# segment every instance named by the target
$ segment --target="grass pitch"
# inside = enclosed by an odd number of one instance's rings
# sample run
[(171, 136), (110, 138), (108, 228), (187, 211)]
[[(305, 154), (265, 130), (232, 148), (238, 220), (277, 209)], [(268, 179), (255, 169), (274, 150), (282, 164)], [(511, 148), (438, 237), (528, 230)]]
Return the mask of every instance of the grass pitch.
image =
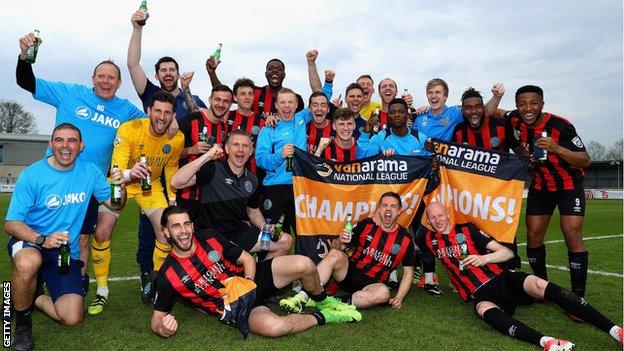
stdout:
[[(34, 313), (34, 333), (38, 350), (227, 350), (450, 350), (538, 350), (533, 346), (498, 334), (473, 314), (471, 304), (462, 302), (448, 287), (448, 282), (441, 268), (437, 268), (444, 294), (438, 299), (419, 289), (413, 288), (399, 311), (384, 306), (363, 311), (363, 319), (360, 323), (317, 327), (300, 334), (274, 339), (251, 335), (244, 341), (237, 330), (221, 324), (213, 317), (199, 313), (177, 303), (173, 312), (179, 322), (179, 334), (169, 339), (162, 339), (152, 334), (149, 328), (151, 309), (141, 303), (138, 277), (139, 269), (135, 259), (137, 241), (138, 209), (131, 200), (120, 218), (113, 237), (111, 275), (122, 279), (110, 282), (110, 301), (104, 312), (97, 316), (86, 315), (83, 324), (70, 328), (61, 326), (38, 312)], [(610, 200), (588, 200), (583, 233), (586, 238), (615, 236), (585, 241), (590, 254), (589, 267), (593, 272), (588, 275), (586, 300), (621, 326), (623, 317), (622, 201)], [(535, 304), (529, 307), (518, 307), (515, 317), (545, 334), (570, 340), (576, 343), (579, 350), (620, 350), (621, 346), (609, 336), (586, 324), (580, 324), (570, 321), (562, 310), (551, 304)], [(564, 242), (547, 243), (547, 263), (553, 266), (567, 266), (567, 250)], [(559, 267), (553, 267), (548, 270), (550, 280), (569, 289), (569, 273)], [(557, 214), (552, 219), (545, 241), (562, 240)], [(10, 281), (11, 263), (6, 253), (0, 256), (0, 278)], [(0, 195), (0, 216), (5, 217), (10, 195)], [(526, 238), (525, 222), (521, 221), (518, 232), (518, 242), (522, 245)], [(6, 248), (7, 236), (2, 227), (0, 238), (0, 244)], [(96, 289), (93, 282), (86, 300), (90, 302)], [(526, 263), (525, 250), (521, 245), (518, 253)], [(530, 272), (528, 264), (524, 263), (522, 269)]]

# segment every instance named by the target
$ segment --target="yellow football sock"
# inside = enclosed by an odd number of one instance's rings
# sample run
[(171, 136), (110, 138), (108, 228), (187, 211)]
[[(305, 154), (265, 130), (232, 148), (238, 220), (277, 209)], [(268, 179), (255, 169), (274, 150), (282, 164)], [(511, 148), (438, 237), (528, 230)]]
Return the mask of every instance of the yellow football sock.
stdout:
[(108, 284), (108, 280), (110, 265), (111, 258), (110, 241), (105, 241), (100, 243), (95, 240), (94, 236), (91, 243), (92, 249), (90, 254), (93, 265), (94, 274), (98, 289), (99, 288), (107, 288)]
[(156, 240), (155, 243), (155, 248), (153, 254), (153, 262), (154, 270), (157, 271), (159, 270), (167, 256), (171, 250), (172, 248), (171, 244), (167, 243), (163, 243)]

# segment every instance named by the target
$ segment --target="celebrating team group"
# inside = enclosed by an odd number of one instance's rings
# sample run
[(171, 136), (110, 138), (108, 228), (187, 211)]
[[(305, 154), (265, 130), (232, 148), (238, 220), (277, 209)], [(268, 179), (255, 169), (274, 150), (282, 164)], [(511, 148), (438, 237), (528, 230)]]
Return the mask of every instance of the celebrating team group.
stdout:
[[(108, 59), (97, 64), (92, 75), (93, 86), (45, 80), (34, 73), (28, 50), (41, 39), (30, 33), (19, 39), (20, 51), (16, 71), (17, 84), (37, 99), (56, 108), (55, 125), (45, 157), (25, 169), (18, 179), (5, 221), (13, 267), (12, 284), (16, 323), (13, 350), (34, 350), (31, 315), (35, 307), (64, 326), (81, 323), (89, 281), (87, 266), (91, 260), (98, 291), (86, 309), (89, 315), (104, 313), (109, 299), (108, 277), (115, 224), (128, 198), (136, 201), (140, 210), (137, 258), (141, 273), (141, 300), (153, 306), (150, 329), (159, 336), (170, 337), (178, 331), (178, 322), (171, 312), (176, 299), (236, 326), (246, 336), (247, 332), (272, 337), (301, 332), (316, 325), (362, 321), (361, 309), (384, 304), (399, 309), (424, 266), (420, 286), (435, 297), (442, 293), (435, 275), (435, 258), (441, 263), (460, 299), (473, 302), (476, 315), (499, 332), (550, 350), (571, 350), (575, 344), (542, 334), (512, 317), (517, 306), (544, 299), (559, 306), (574, 320), (588, 322), (622, 343), (622, 330), (584, 300), (588, 256), (581, 233), (585, 207), (583, 178), (590, 159), (572, 124), (564, 118), (544, 111), (544, 91), (536, 85), (525, 85), (515, 92), (516, 109), (508, 112), (498, 108), (505, 91), (500, 83), (491, 87), (492, 97), (486, 104), (480, 92), (470, 87), (462, 95), (461, 106), (446, 106), (449, 88), (445, 80), (434, 78), (425, 85), (428, 106), (416, 107), (406, 88), (398, 99), (398, 87), (392, 78), (382, 78), (376, 86), (372, 77), (365, 73), (344, 89), (345, 108), (340, 96), (332, 101), (335, 71), (326, 70), (322, 82), (316, 66), (317, 50), (305, 53), (311, 91), (306, 108), (302, 96), (283, 86), (286, 64), (277, 58), (267, 61), (265, 73), (267, 85), (259, 87), (249, 78), (236, 79), (231, 89), (217, 78), (220, 50), (206, 60), (206, 69), (213, 88), (206, 103), (190, 92), (194, 72), (181, 73), (177, 61), (168, 55), (155, 62), (155, 85), (140, 64), (144, 28), (149, 28), (148, 14), (139, 10), (131, 16), (132, 32), (127, 53), (127, 68), (134, 87), (143, 105), (141, 110), (115, 94), (122, 83), (120, 66)], [(374, 214), (337, 234), (323, 258), (307, 258), (297, 240), (291, 160), (296, 147), (330, 161), (345, 162), (379, 154), (428, 157), (435, 160), (428, 142), (431, 137), (530, 157), (532, 179), (526, 208), (527, 254), (533, 275), (514, 270), (515, 246), (500, 244), (472, 223), (452, 223), (450, 209), (435, 201), (424, 207), (425, 228), (418, 217), (409, 229), (396, 223), (403, 207), (400, 194), (388, 191), (380, 197)], [(559, 209), (561, 228), (569, 252), (571, 291), (547, 280), (544, 236), (555, 207)], [(279, 290), (294, 284), (295, 295), (278, 301), (288, 315), (274, 314), (269, 303)], [(71, 256), (68, 270), (58, 270), (59, 248), (68, 244)], [(272, 241), (261, 240), (260, 231), (272, 233)], [(338, 289), (346, 293), (346, 299), (332, 296)], [(376, 89), (382, 102), (371, 101)], [(395, 279), (400, 265), (403, 277)]]

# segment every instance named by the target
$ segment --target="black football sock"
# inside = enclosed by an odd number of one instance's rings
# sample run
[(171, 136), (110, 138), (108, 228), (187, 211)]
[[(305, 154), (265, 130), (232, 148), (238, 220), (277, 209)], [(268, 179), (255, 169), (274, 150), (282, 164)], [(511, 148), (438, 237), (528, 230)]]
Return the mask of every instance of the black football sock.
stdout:
[(529, 263), (531, 267), (534, 274), (535, 275), (547, 281), (546, 260), (546, 250), (544, 245), (536, 248), (530, 248), (527, 246), (526, 250)]
[(540, 346), (540, 340), (544, 335), (506, 314), (498, 308), (490, 308), (483, 313), (483, 318), (486, 323), (503, 334), (507, 335), (511, 337)]
[(317, 320), (317, 324), (319, 325), (323, 325), (326, 324), (326, 320), (324, 316), (324, 315), (319, 312), (312, 312), (311, 315)]
[(435, 258), (431, 253), (427, 251), (423, 251), (422, 254), (422, 258), (423, 272), (426, 273), (434, 273), (436, 264), (435, 263)]
[(26, 310), (21, 311), (15, 310), (16, 320), (16, 326), (26, 326), (29, 328), (33, 327), (32, 326), (32, 313), (34, 309), (34, 305), (30, 305)]
[(582, 298), (572, 292), (561, 287), (551, 282), (549, 282), (545, 289), (545, 293), (544, 296), (545, 300), (555, 303), (567, 313), (579, 317), (584, 321), (608, 333), (615, 324), (591, 306)]
[(569, 265), (571, 282), (571, 290), (577, 295), (584, 298), (585, 292), (587, 278), (588, 262), (588, 251), (582, 252), (568, 252)]
[(318, 302), (322, 301), (327, 298), (327, 295), (324, 289), (320, 294), (316, 295), (313, 294), (309, 292), (307, 292), (308, 295), (313, 301)]

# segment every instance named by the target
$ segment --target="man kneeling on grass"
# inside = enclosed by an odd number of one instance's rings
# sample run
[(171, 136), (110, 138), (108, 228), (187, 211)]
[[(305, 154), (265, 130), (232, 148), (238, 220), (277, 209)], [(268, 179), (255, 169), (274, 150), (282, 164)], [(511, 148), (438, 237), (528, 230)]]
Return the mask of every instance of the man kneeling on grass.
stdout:
[[(162, 214), (161, 223), (164, 234), (174, 247), (158, 272), (157, 291), (151, 323), (151, 331), (163, 337), (170, 337), (177, 332), (178, 324), (174, 316), (170, 314), (176, 297), (191, 307), (217, 316), (224, 323), (234, 325), (246, 336), (249, 331), (263, 336), (274, 337), (301, 332), (317, 325), (360, 321), (362, 317), (353, 305), (346, 304), (326, 295), (313, 262), (308, 257), (297, 255), (280, 256), (257, 263), (252, 256), (217, 233), (203, 231), (195, 235), (191, 218), (185, 209), (171, 205)], [(304, 288), (315, 302), (318, 311), (310, 314), (279, 316), (273, 313), (264, 303), (264, 299), (296, 280), (301, 280)]]
[(561, 351), (572, 350), (575, 345), (569, 341), (556, 339), (542, 334), (512, 317), (518, 305), (527, 305), (537, 300), (544, 300), (556, 304), (568, 313), (579, 317), (588, 323), (608, 333), (622, 344), (622, 328), (617, 326), (592, 307), (582, 298), (573, 293), (539, 277), (518, 271), (510, 271), (500, 264), (512, 258), (514, 254), (510, 249), (500, 244), (471, 223), (452, 224), (447, 207), (437, 202), (428, 205), (426, 209), (426, 219), (433, 229), (415, 242), (422, 249), (436, 255), (450, 279), (451, 283), (464, 301), (473, 300), (475, 313), (493, 328), (514, 338), (541, 346), (546, 351)]

